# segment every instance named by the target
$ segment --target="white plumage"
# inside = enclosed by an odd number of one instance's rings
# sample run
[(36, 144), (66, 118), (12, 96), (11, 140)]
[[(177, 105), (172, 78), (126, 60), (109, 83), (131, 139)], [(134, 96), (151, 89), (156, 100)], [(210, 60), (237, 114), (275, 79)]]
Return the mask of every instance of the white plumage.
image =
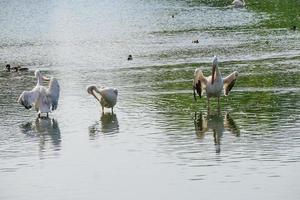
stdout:
[(234, 0), (232, 3), (235, 8), (240, 8), (245, 6), (245, 1), (243, 0)]
[(104, 108), (111, 108), (111, 109), (113, 113), (113, 108), (116, 104), (117, 102), (118, 90), (115, 88), (107, 87), (103, 87), (97, 88), (96, 86), (92, 85), (87, 87), (87, 92), (92, 95), (98, 100), (101, 105), (102, 109), (102, 112), (104, 112)]
[[(59, 97), (60, 89), (59, 83), (58, 83), (57, 79), (53, 78), (53, 77), (50, 79), (43, 76), (39, 70), (35, 70), (35, 76), (37, 79), (37, 83), (35, 87), (30, 91), (23, 91), (18, 100), (18, 102), (22, 105), (27, 109), (31, 109), (33, 105), (38, 113), (39, 118), (41, 113), (46, 113), (48, 118), (48, 113), (52, 111), (57, 109)], [(48, 88), (42, 85), (43, 80), (50, 80)]]
[(218, 68), (218, 60), (216, 56), (215, 55), (213, 60), (212, 67), (212, 75), (208, 77), (205, 77), (202, 72), (200, 68), (195, 69), (193, 83), (194, 97), (196, 101), (196, 91), (200, 98), (201, 98), (202, 95), (204, 90), (206, 91), (206, 95), (208, 100), (208, 107), (209, 105), (209, 101), (211, 97), (215, 97), (218, 98), (218, 106), (220, 106), (219, 101), (222, 91), (223, 88), (224, 90), (224, 95), (227, 96), (234, 85), (238, 75), (238, 72), (236, 71), (232, 73), (228, 76), (226, 78), (222, 78), (222, 76)]

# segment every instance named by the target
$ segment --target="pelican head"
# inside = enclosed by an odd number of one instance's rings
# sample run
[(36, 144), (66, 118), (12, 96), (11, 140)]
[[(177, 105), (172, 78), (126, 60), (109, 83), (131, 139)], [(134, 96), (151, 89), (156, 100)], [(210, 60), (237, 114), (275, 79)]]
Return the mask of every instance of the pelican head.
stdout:
[(237, 78), (238, 76), (238, 72), (236, 70), (234, 73)]
[(43, 80), (42, 74), (41, 74), (40, 70), (36, 69), (38, 70), (35, 70), (35, 77), (37, 80), (37, 84), (42, 84)]
[(96, 92), (97, 90), (96, 86), (92, 85), (91, 85), (87, 87), (87, 92), (92, 95), (93, 95), (93, 91), (95, 90)]
[(35, 76), (36, 78), (40, 78), (41, 77), (41, 73), (39, 69), (35, 70)]
[(218, 64), (218, 60), (217, 56), (214, 56), (212, 66), (212, 75), (211, 84), (215, 83), (214, 82), (216, 68)]
[(43, 80), (48, 81), (50, 81), (50, 78), (42, 75), (42, 74), (38, 68), (36, 71), (35, 69), (35, 78), (38, 79), (39, 83), (42, 83)]
[(96, 86), (92, 85), (91, 85), (87, 87), (87, 92), (92, 95), (98, 100), (100, 99), (95, 95), (94, 91), (100, 94), (100, 92), (97, 88)]
[(22, 105), (27, 109), (28, 109), (28, 110), (32, 108), (32, 107), (29, 102), (29, 99), (27, 98), (30, 98), (29, 92), (27, 91), (23, 91), (18, 100), (18, 103)]

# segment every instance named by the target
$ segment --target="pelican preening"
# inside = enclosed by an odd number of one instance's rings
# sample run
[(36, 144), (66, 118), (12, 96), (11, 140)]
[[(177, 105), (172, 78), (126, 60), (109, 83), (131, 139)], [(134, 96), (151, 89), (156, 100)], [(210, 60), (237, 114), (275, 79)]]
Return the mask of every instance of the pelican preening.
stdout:
[(92, 95), (98, 100), (101, 105), (102, 109), (102, 113), (104, 113), (104, 108), (111, 108), (112, 114), (113, 112), (113, 107), (116, 105), (117, 101), (118, 91), (116, 88), (104, 87), (97, 88), (96, 86), (92, 85), (87, 87), (87, 92)]
[[(37, 83), (35, 87), (30, 91), (23, 91), (18, 100), (18, 102), (22, 105), (27, 109), (31, 109), (33, 105), (38, 113), (38, 117), (42, 117), (41, 116), (42, 113), (46, 113), (48, 119), (48, 113), (57, 109), (59, 97), (60, 87), (58, 82), (57, 79), (56, 79), (52, 77), (51, 79), (43, 76), (39, 70), (35, 70), (35, 76), (37, 80)], [(47, 80), (48, 81), (50, 80), (48, 88), (42, 85), (43, 80)]]
[(236, 8), (241, 8), (245, 6), (245, 1), (243, 0), (234, 0), (232, 3), (232, 5)]
[(202, 95), (204, 90), (206, 91), (206, 94), (208, 102), (208, 109), (209, 107), (209, 101), (211, 97), (216, 97), (218, 100), (218, 109), (220, 106), (220, 101), (219, 101), (222, 91), (223, 88), (224, 90), (224, 95), (227, 96), (234, 85), (236, 81), (238, 74), (236, 70), (225, 78), (222, 78), (221, 74), (218, 68), (218, 60), (216, 56), (215, 55), (213, 60), (212, 67), (212, 75), (208, 77), (205, 77), (202, 72), (200, 68), (195, 69), (194, 76), (193, 85), (194, 97), (196, 102), (196, 91), (200, 98), (201, 98)]

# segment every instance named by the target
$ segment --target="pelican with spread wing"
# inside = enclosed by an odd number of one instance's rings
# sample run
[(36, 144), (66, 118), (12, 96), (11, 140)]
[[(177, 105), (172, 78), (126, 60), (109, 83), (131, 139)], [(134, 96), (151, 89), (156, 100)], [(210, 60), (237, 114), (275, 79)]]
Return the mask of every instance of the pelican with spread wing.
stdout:
[(104, 108), (111, 108), (112, 114), (113, 112), (113, 107), (116, 105), (117, 101), (118, 91), (116, 88), (106, 87), (101, 87), (97, 88), (96, 86), (92, 85), (87, 87), (87, 92), (92, 95), (98, 100), (101, 105), (102, 109), (102, 113), (104, 113)]
[(212, 75), (208, 77), (205, 77), (202, 72), (200, 68), (195, 69), (194, 76), (193, 84), (194, 98), (196, 102), (196, 91), (200, 98), (201, 98), (205, 89), (206, 93), (206, 94), (208, 102), (208, 108), (209, 106), (209, 102), (211, 97), (216, 97), (218, 100), (218, 109), (220, 106), (220, 98), (223, 88), (224, 90), (224, 95), (227, 96), (234, 85), (236, 81), (238, 75), (238, 71), (235, 71), (223, 79), (222, 76), (218, 68), (218, 59), (215, 55), (213, 60), (212, 67)]
[[(37, 83), (35, 87), (30, 91), (23, 91), (18, 100), (18, 102), (22, 105), (27, 109), (31, 109), (33, 105), (35, 109), (38, 113), (38, 117), (41, 117), (41, 114), (46, 113), (47, 119), (48, 117), (48, 113), (57, 109), (58, 103), (59, 98), (60, 88), (59, 84), (56, 78), (49, 78), (42, 76), (42, 73), (38, 70), (35, 71), (35, 76), (37, 80)], [(43, 86), (43, 80), (50, 80), (48, 87)]]

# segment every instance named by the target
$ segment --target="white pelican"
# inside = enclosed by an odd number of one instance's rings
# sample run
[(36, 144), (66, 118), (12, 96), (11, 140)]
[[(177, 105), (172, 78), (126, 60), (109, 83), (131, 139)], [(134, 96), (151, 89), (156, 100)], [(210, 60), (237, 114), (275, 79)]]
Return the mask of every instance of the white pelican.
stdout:
[(232, 3), (232, 5), (236, 8), (241, 8), (245, 6), (245, 1), (243, 0), (234, 0)]
[(195, 69), (194, 76), (193, 85), (194, 97), (196, 101), (196, 95), (195, 90), (201, 99), (204, 90), (206, 90), (206, 94), (208, 102), (208, 109), (209, 107), (209, 101), (211, 97), (217, 97), (218, 101), (218, 109), (220, 106), (220, 98), (222, 91), (223, 88), (224, 90), (224, 95), (227, 96), (234, 85), (238, 75), (238, 71), (235, 71), (229, 75), (225, 78), (222, 78), (221, 74), (218, 68), (218, 60), (216, 56), (215, 55), (213, 60), (212, 67), (212, 75), (208, 77), (205, 77), (202, 72), (200, 68)]
[[(50, 79), (46, 77), (42, 76), (41, 72), (38, 70), (35, 71), (35, 76), (37, 79), (37, 83), (35, 87), (30, 91), (23, 91), (18, 100), (18, 102), (22, 105), (27, 109), (32, 109), (30, 108), (34, 105), (35, 109), (38, 113), (38, 117), (40, 118), (42, 113), (46, 113), (48, 119), (48, 113), (52, 111), (57, 109), (59, 97), (60, 87), (57, 80), (53, 77)], [(48, 88), (42, 85), (43, 80), (50, 80), (50, 82)]]
[(113, 112), (113, 108), (116, 104), (117, 102), (118, 90), (115, 88), (107, 87), (103, 87), (97, 88), (96, 86), (92, 85), (87, 87), (87, 92), (92, 95), (98, 100), (101, 105), (102, 109), (102, 113), (104, 113), (104, 108), (111, 108), (112, 114)]

